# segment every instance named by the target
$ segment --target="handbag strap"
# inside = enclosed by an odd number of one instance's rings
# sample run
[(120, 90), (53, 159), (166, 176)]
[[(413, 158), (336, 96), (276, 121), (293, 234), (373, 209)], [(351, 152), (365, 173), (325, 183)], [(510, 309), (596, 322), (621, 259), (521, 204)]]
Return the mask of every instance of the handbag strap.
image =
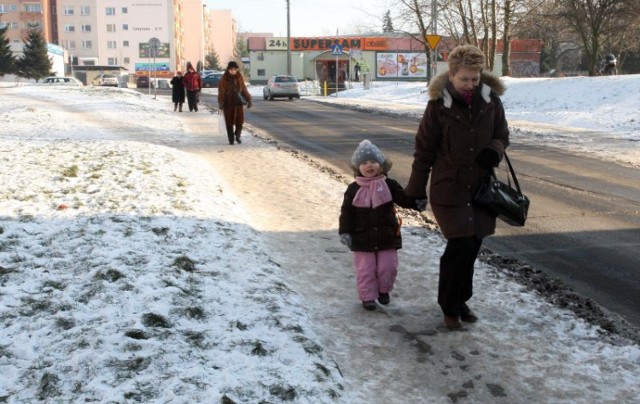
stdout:
[(522, 192), (514, 170), (506, 152), (505, 150), (504, 155), (505, 159), (507, 163), (512, 177), (517, 190), (519, 194), (522, 194)]

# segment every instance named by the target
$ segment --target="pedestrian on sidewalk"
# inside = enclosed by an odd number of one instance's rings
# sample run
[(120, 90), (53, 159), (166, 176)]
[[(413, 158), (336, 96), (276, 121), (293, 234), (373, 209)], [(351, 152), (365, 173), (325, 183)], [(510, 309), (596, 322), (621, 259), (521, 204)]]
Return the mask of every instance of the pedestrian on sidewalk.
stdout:
[(244, 108), (245, 102), (248, 109), (252, 107), (252, 98), (246, 87), (243, 76), (239, 71), (239, 65), (234, 61), (230, 61), (218, 85), (218, 104), (224, 118), (229, 144), (233, 145), (235, 140), (239, 145), (241, 142), (242, 127), (244, 122)]
[(499, 78), (483, 71), (485, 67), (485, 56), (479, 48), (471, 45), (464, 45), (453, 49), (448, 58), (448, 71), (435, 77), (429, 84), (429, 101), (415, 137), (415, 149), (411, 175), (405, 191), (409, 195), (422, 199), (422, 203), (426, 205), (427, 198), (426, 187), (431, 174), (429, 197), (433, 214), (447, 242), (445, 250), (440, 259), (438, 294), (438, 302), (443, 312), (445, 325), (450, 329), (461, 329), (462, 322), (474, 322), (478, 319), (466, 303), (472, 297), (474, 265), (484, 237), (495, 233), (496, 216), (474, 205), (472, 199), (487, 172), (499, 164), (509, 143), (509, 132), (503, 106), (499, 97), (507, 90)]
[(419, 209), (415, 198), (406, 196), (401, 185), (387, 176), (392, 164), (384, 155), (380, 149), (368, 140), (363, 140), (356, 149), (351, 159), (351, 165), (355, 175), (355, 181), (348, 186), (344, 196), (339, 219), (339, 233), (342, 243), (349, 247), (353, 254), (358, 295), (365, 310), (376, 310), (376, 298), (381, 305), (389, 305), (391, 292), (395, 282), (399, 262), (397, 250), (402, 247), (401, 222), (396, 213), (395, 204), (407, 208)]
[(193, 111), (197, 112), (198, 110), (199, 97), (202, 86), (202, 80), (200, 74), (196, 72), (191, 62), (187, 62), (187, 72), (184, 76), (184, 85), (186, 89), (187, 93), (186, 93), (189, 111)]
[(172, 100), (174, 104), (174, 113), (179, 107), (179, 112), (182, 112), (182, 107), (185, 100), (185, 93), (184, 78), (181, 71), (177, 71), (175, 75), (170, 82), (172, 89)]

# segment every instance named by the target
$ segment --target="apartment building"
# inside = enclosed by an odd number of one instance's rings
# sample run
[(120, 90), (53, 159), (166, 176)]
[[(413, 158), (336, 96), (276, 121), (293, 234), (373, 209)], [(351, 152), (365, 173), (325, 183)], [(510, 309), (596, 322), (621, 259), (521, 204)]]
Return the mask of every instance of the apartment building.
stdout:
[[(159, 77), (171, 77), (176, 70), (184, 70), (187, 60), (195, 65), (210, 53), (218, 36), (234, 37), (235, 33), (220, 31), (234, 29), (235, 25), (230, 12), (214, 20), (203, 0), (0, 0), (0, 26), (9, 26), (8, 37), (11, 42), (22, 43), (30, 29), (39, 29), (47, 42), (62, 46), (67, 62), (74, 66), (102, 66), (126, 69), (129, 74), (146, 75), (150, 71)], [(151, 40), (159, 44), (154, 55), (149, 49)], [(225, 38), (225, 48), (233, 41)], [(233, 53), (225, 49), (223, 55)]]
[(237, 23), (233, 16), (231, 10), (210, 10), (209, 17), (212, 26), (211, 37), (211, 42), (212, 48), (218, 55), (220, 64), (225, 68), (229, 61), (234, 60), (234, 52), (237, 40)]
[(56, 0), (36, 0), (32, 1), (24, 0), (0, 0), (0, 28), (8, 27), (7, 36), (11, 43), (22, 43), (27, 37), (29, 31), (34, 29), (42, 32), (43, 36), (47, 42), (54, 42), (53, 33), (53, 25), (51, 19), (51, 2)]
[[(175, 15), (180, 15), (181, 1), (154, 0), (150, 1), (126, 0), (117, 1), (107, 0), (57, 0), (56, 15), (59, 44), (68, 51), (72, 64), (83, 66), (100, 65), (125, 67), (130, 73), (145, 74), (150, 70), (160, 77), (170, 77), (176, 63), (175, 55), (179, 55), (181, 33), (175, 29)], [(152, 40), (158, 43), (155, 55), (150, 51), (150, 44)]]

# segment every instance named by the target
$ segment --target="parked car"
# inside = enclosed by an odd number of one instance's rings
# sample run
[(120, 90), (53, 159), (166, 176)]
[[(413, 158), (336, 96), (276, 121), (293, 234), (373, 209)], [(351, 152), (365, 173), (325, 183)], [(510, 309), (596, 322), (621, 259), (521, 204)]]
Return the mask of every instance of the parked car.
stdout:
[(82, 82), (74, 77), (49, 76), (45, 78), (42, 82), (42, 84), (47, 85), (55, 85), (76, 86), (83, 86)]
[(160, 78), (161, 79), (156, 79), (152, 78), (152, 82), (151, 84), (153, 88), (164, 89), (171, 89), (170, 81), (168, 79), (164, 79)]
[(147, 76), (138, 76), (136, 79), (136, 87), (139, 88), (149, 88), (150, 82), (149, 77)]
[(263, 89), (263, 96), (264, 100), (272, 100), (277, 97), (287, 97), (291, 100), (294, 98), (300, 99), (300, 93), (299, 84), (295, 76), (285, 75), (275, 75), (268, 80), (267, 84)]
[(223, 73), (219, 72), (215, 72), (203, 77), (202, 82), (202, 86), (205, 88), (217, 88), (221, 79), (223, 75)]
[(97, 76), (92, 80), (92, 85), (95, 86), (112, 86), (117, 87), (118, 85), (118, 78), (116, 75), (112, 74), (101, 74)]

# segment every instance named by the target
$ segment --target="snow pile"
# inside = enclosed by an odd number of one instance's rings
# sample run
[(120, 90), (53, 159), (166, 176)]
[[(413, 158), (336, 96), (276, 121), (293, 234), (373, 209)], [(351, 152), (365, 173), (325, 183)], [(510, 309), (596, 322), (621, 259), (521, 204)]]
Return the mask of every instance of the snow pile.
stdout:
[(61, 398), (68, 402), (116, 400), (121, 401), (186, 400), (190, 402), (219, 402), (224, 395), (240, 402), (257, 402), (264, 400), (327, 402), (341, 394), (335, 365), (328, 361), (312, 332), (298, 296), (288, 288), (281, 271), (263, 249), (262, 236), (246, 225), (246, 216), (216, 181), (217, 174), (205, 163), (173, 149), (131, 142), (1, 139), (0, 153), (3, 169), (0, 175), (0, 262), (2, 335), (0, 339), (0, 396), (15, 403)]

